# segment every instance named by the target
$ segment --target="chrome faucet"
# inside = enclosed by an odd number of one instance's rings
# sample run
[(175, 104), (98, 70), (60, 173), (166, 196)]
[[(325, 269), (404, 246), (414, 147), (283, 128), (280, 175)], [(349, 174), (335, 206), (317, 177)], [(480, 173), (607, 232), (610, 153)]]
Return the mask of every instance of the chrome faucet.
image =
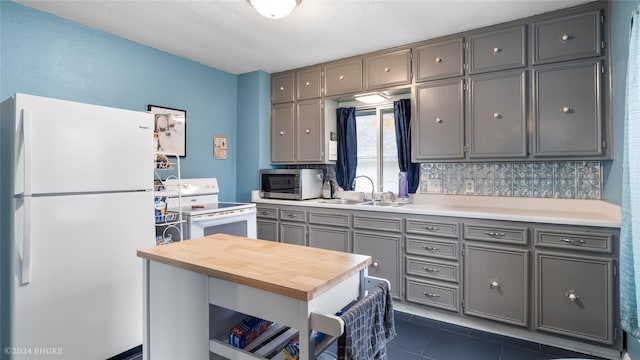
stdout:
[(389, 200), (390, 202), (394, 202), (395, 200), (395, 194), (391, 191), (387, 191), (387, 192), (389, 195)]
[(375, 186), (373, 180), (369, 177), (365, 175), (359, 175), (361, 176), (356, 176), (353, 181), (352, 187), (355, 189), (356, 185), (356, 180), (359, 178), (364, 178), (368, 179), (371, 184), (372, 191), (371, 192), (371, 197), (372, 205), (376, 206), (375, 205), (375, 197), (374, 199), (375, 191)]

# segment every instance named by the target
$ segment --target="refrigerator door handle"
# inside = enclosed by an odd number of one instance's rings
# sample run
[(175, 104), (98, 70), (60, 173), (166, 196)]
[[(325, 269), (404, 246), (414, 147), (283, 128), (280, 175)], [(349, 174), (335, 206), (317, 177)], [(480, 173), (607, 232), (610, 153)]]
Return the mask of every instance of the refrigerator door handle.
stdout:
[(26, 285), (30, 283), (30, 273), (31, 251), (31, 197), (24, 197), (24, 215), (22, 221), (23, 230), (22, 245), (22, 258), (20, 262), (21, 273), (20, 280), (20, 285)]
[(22, 108), (22, 149), (24, 157), (23, 172), (23, 185), (24, 195), (31, 195), (31, 167), (32, 163), (31, 158), (32, 134), (32, 111), (27, 108)]

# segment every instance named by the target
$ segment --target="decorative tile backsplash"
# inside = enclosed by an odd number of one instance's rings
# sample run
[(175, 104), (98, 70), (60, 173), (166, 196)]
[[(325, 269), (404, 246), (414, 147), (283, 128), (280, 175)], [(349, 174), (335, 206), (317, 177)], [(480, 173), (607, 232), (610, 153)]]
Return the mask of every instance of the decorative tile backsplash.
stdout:
[(602, 166), (600, 161), (546, 161), (544, 162), (498, 162), (476, 163), (422, 163), (420, 170), (420, 185), (419, 192), (424, 193), (476, 195), (489, 196), (588, 199), (601, 199), (602, 193)]

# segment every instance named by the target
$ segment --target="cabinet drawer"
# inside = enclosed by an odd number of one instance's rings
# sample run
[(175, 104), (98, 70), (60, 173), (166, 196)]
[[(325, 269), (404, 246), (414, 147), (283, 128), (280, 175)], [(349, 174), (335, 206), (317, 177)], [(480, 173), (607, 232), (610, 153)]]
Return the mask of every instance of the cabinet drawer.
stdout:
[(406, 218), (406, 232), (414, 234), (422, 234), (435, 235), (443, 237), (458, 238), (459, 236), (459, 227), (458, 223), (452, 223), (435, 221), (418, 219), (412, 219)]
[(416, 303), (432, 306), (455, 312), (459, 312), (459, 290), (458, 286), (441, 284), (409, 278), (406, 278), (406, 301)]
[(565, 17), (538, 22), (533, 24), (534, 58), (534, 64), (590, 57), (602, 56), (601, 30), (600, 11), (595, 10), (587, 13), (570, 15)]
[(411, 257), (406, 257), (406, 274), (411, 275), (458, 283), (459, 281), (459, 268), (457, 264), (452, 264), (446, 263)]
[(492, 71), (523, 67), (526, 66), (526, 25), (487, 32), (475, 35), (469, 36), (470, 56), (470, 67), (469, 71), (471, 74)]
[(614, 296), (615, 280), (613, 276), (614, 267), (612, 259), (604, 259), (593, 257), (576, 257), (553, 253), (540, 252), (536, 253), (535, 288), (536, 294), (535, 329), (562, 335), (608, 344), (613, 344), (615, 340), (613, 326), (616, 316), (614, 310), (615, 303)]
[(329, 64), (324, 67), (324, 87), (326, 96), (331, 96), (335, 95), (362, 91), (363, 78), (362, 63), (362, 58), (345, 61)]
[(464, 224), (463, 229), (463, 236), (465, 240), (478, 240), (496, 242), (518, 244), (524, 245), (528, 244), (528, 228), (524, 227), (511, 227), (499, 225), (469, 224)]
[(278, 208), (276, 207), (270, 207), (261, 206), (257, 207), (257, 218), (274, 219), (278, 219)]
[(459, 260), (459, 245), (457, 241), (436, 240), (429, 238), (421, 238), (406, 236), (406, 252), (409, 254), (419, 255), (432, 257), (453, 260)]
[(536, 246), (543, 247), (574, 249), (597, 252), (608, 253), (612, 252), (613, 234), (573, 231), (569, 231), (549, 229), (535, 229), (534, 234)]
[(294, 72), (288, 72), (286, 73), (273, 75), (271, 81), (271, 102), (274, 103), (290, 102), (294, 100)]
[(273, 220), (264, 220), (259, 218), (256, 222), (257, 228), (257, 238), (259, 239), (273, 241), (277, 242), (279, 238), (279, 229), (278, 222)]
[(350, 217), (348, 214), (332, 213), (326, 213), (309, 211), (309, 223), (312, 224), (326, 225), (347, 227), (350, 226)]
[(365, 58), (365, 90), (370, 90), (400, 85), (409, 84), (411, 81), (411, 49), (407, 49)]
[(463, 64), (463, 39), (460, 38), (416, 47), (414, 51), (416, 60), (415, 65), (416, 82), (418, 82), (456, 77), (464, 75)]
[(304, 210), (288, 209), (280, 209), (280, 220), (287, 221), (306, 222), (306, 211)]
[(321, 96), (321, 67), (316, 68), (298, 71), (296, 74), (296, 88), (297, 90), (296, 99), (299, 100), (314, 98), (317, 98)]
[(356, 228), (370, 230), (378, 230), (392, 232), (402, 232), (402, 218), (384, 217), (372, 217), (359, 215), (355, 215), (353, 219), (353, 227)]

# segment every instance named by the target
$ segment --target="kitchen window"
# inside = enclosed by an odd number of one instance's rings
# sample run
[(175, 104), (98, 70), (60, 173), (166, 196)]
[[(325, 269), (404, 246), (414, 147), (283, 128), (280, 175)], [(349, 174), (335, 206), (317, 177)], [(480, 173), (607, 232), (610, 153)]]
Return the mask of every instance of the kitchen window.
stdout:
[[(376, 192), (398, 191), (398, 178), (399, 168), (398, 163), (393, 104), (384, 104), (376, 107), (360, 108), (356, 109), (357, 150), (358, 164), (355, 176), (365, 175), (372, 179)], [(367, 180), (357, 179), (356, 190), (363, 191), (371, 191), (371, 185)]]

